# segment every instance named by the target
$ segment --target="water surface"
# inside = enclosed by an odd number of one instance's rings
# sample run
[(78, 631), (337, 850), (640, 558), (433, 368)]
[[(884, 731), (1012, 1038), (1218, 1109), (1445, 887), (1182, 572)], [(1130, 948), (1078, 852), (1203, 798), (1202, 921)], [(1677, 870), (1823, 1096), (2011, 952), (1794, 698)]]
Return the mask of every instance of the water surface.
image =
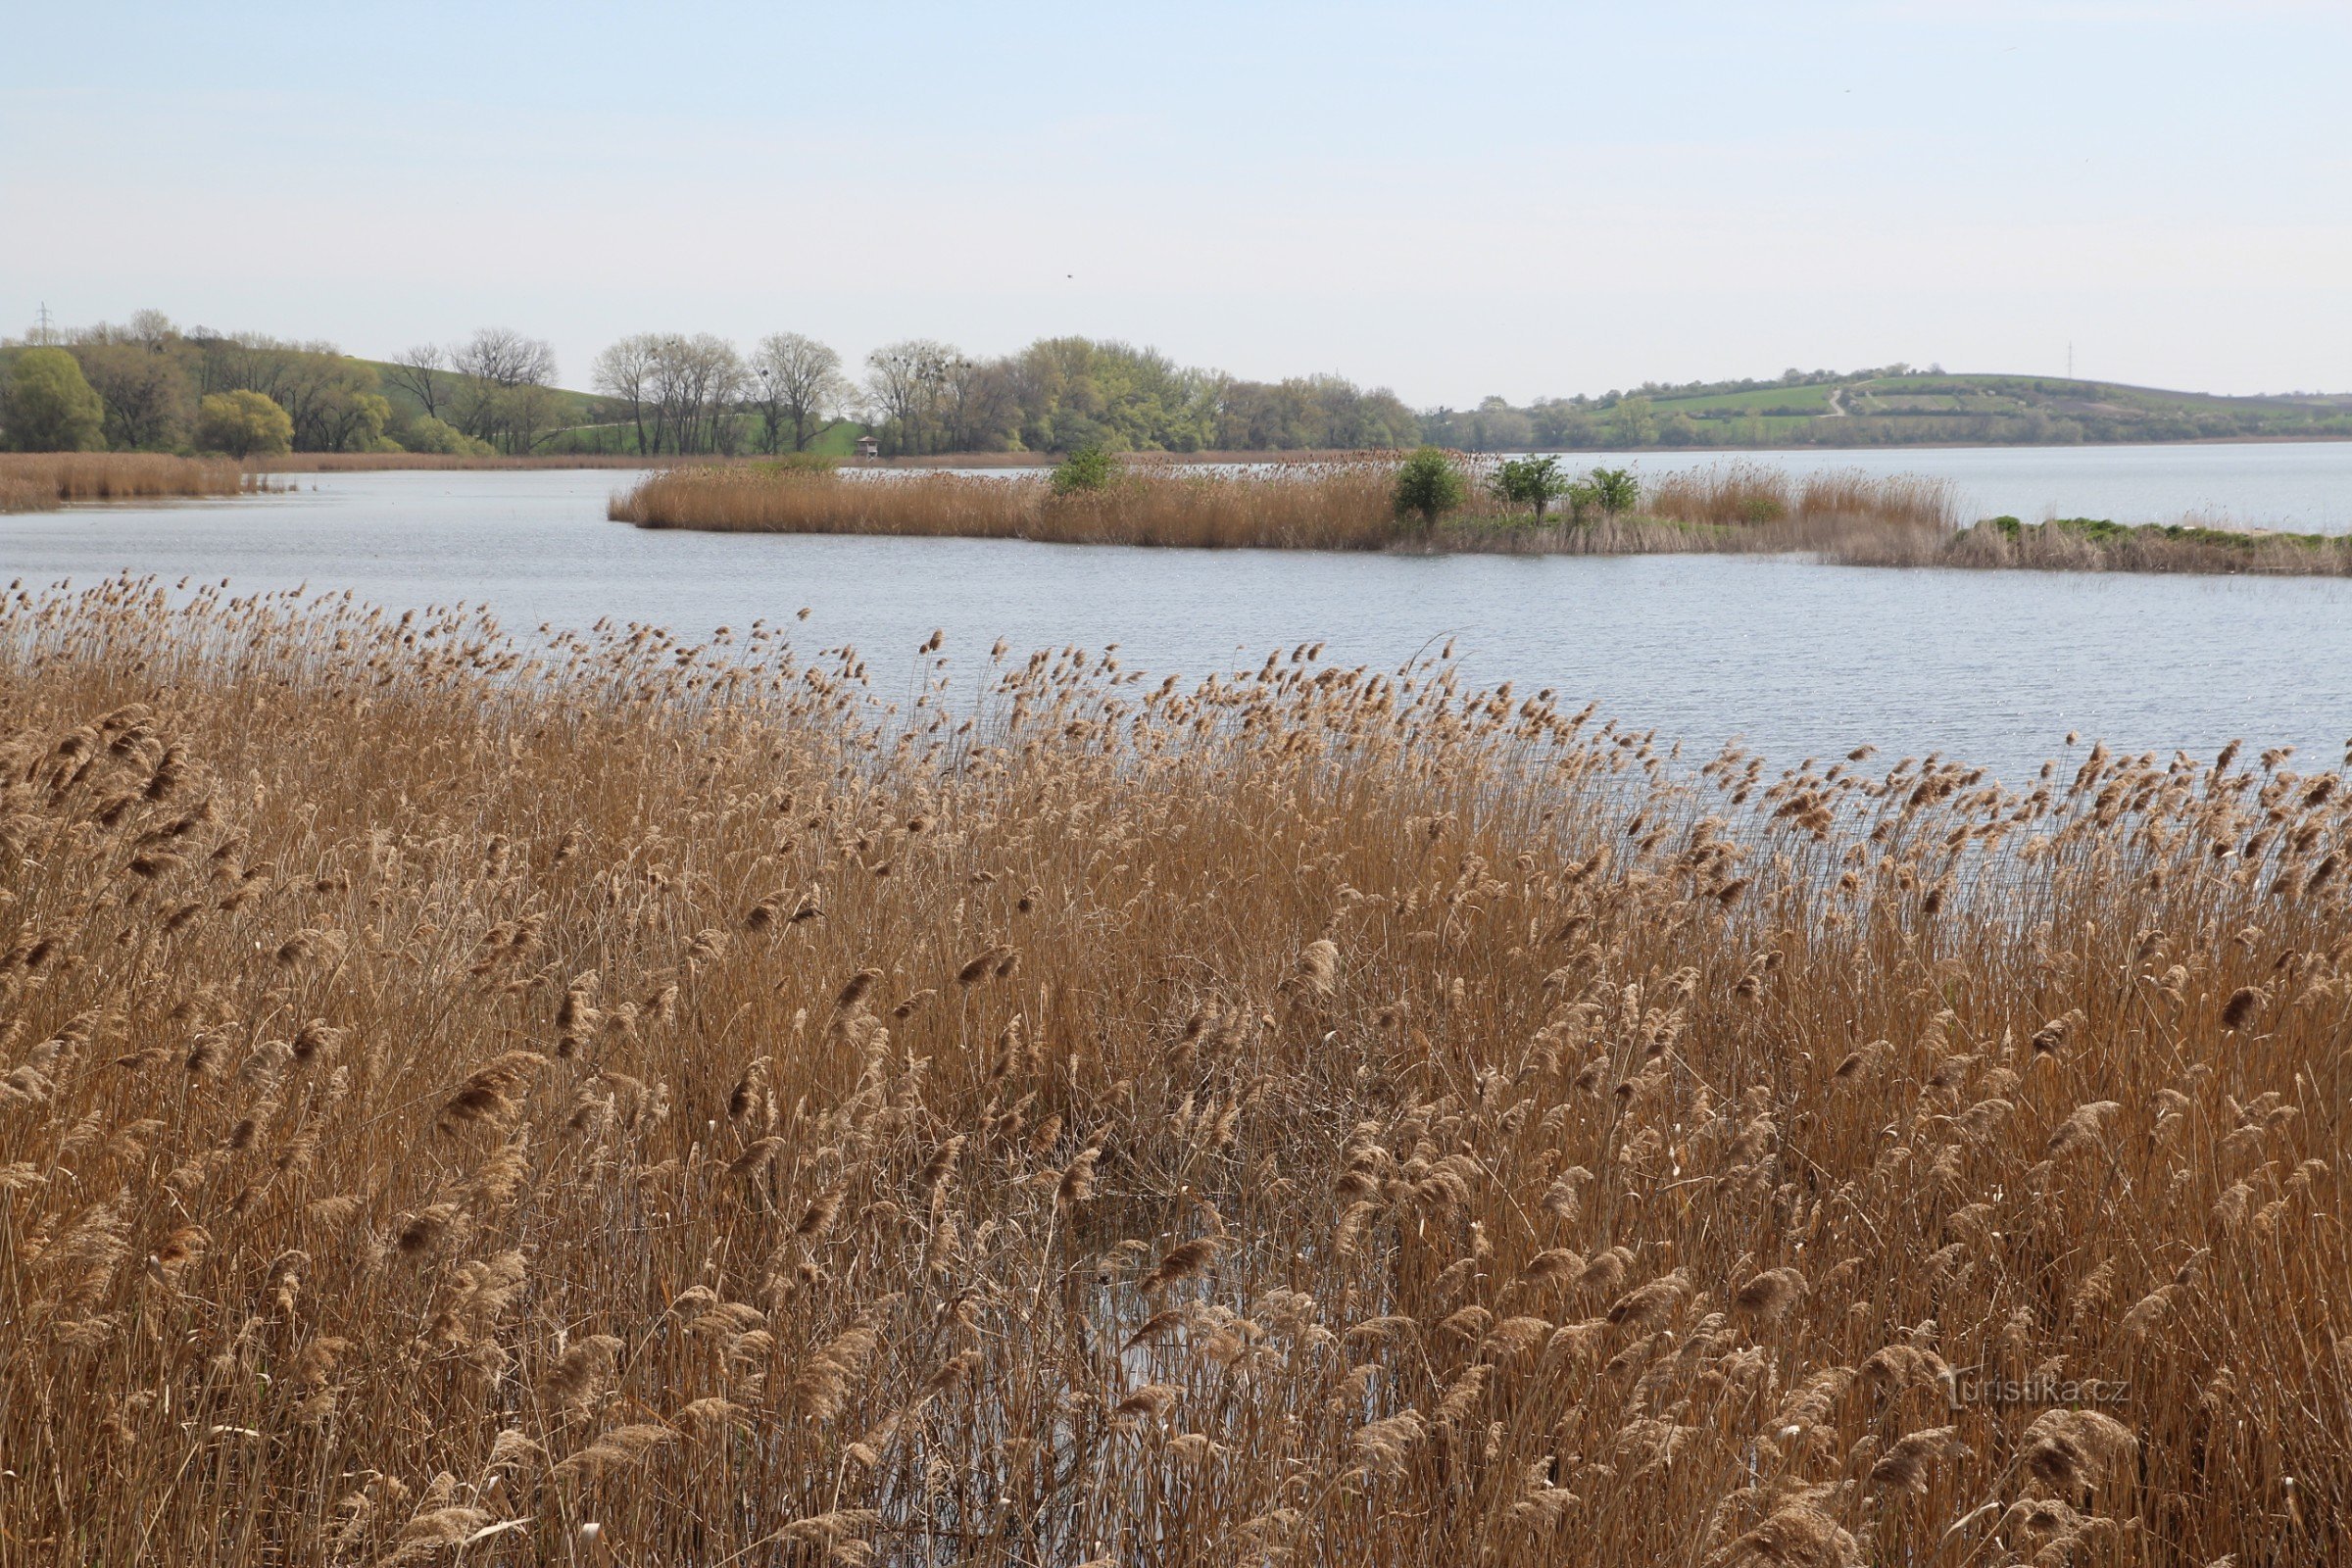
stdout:
[(0, 580), (91, 582), (119, 572), (230, 580), (244, 591), (308, 584), (401, 609), (461, 601), (488, 605), (514, 632), (613, 619), (660, 624), (690, 638), (811, 609), (794, 641), (804, 654), (848, 642), (862, 651), (885, 693), (913, 680), (916, 648), (936, 627), (974, 668), (999, 637), (1016, 649), (1117, 644), (1126, 666), (1188, 676), (1260, 662), (1268, 651), (1323, 640), (1329, 662), (1392, 666), (1453, 638), (1468, 679), (1544, 688), (1701, 752), (1738, 736), (1784, 763), (1876, 743), (1888, 757), (1936, 751), (2021, 778), (2075, 731), (2132, 751), (2208, 755), (2232, 738), (2301, 747), (2305, 766), (2335, 762), (2352, 733), (2352, 580), (1855, 569), (1776, 557), (1445, 558), (1153, 550), (976, 541), (643, 531), (605, 520), (605, 502), (624, 472), (544, 470), (321, 475), (298, 494), (0, 518)]

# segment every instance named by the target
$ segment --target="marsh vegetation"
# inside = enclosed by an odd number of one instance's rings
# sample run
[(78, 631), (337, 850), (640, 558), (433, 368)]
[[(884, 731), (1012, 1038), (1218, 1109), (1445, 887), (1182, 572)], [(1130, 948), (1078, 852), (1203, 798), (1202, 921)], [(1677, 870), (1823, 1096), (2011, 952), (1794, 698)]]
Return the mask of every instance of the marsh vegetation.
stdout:
[(2010, 516), (1963, 525), (1952, 484), (1924, 476), (1831, 469), (1797, 473), (1746, 462), (1679, 469), (1643, 481), (1627, 469), (1597, 467), (1576, 476), (1552, 457), (1480, 461), (1426, 448), (1410, 455), (1373, 453), (1215, 470), (1084, 450), (1048, 474), (843, 473), (829, 463), (677, 466), (653, 474), (612, 500), (610, 516), (643, 526), (732, 531), (896, 534), (1181, 547), (1598, 554), (1807, 552), (1838, 564), (2324, 575), (2352, 573), (2352, 538), (2176, 523), (2135, 527), (2083, 517), (2029, 526)]
[(2075, 755), (2011, 789), (1940, 758), (1780, 767), (1734, 750), (1696, 767), (1543, 691), (1465, 691), (1444, 663), (1336, 669), (1309, 646), (1186, 688), (1076, 650), (1008, 659), (942, 649), (810, 653), (759, 624), (690, 647), (647, 628), (513, 646), (481, 618), (117, 582), (76, 595), (11, 593), (0, 636), (0, 1561), (341, 1562), (1446, 1563), (2310, 1564), (2352, 1549), (2352, 1256), (2340, 1219), (2352, 1002), (2351, 795), (2332, 758)]

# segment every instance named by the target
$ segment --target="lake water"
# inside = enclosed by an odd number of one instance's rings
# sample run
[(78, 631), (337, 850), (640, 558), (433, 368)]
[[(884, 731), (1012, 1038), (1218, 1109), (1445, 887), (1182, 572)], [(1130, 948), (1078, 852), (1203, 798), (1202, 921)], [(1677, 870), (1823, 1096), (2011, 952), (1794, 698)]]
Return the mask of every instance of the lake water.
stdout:
[(2352, 532), (2352, 442), (2278, 442), (2137, 446), (1931, 448), (1681, 454), (1642, 453), (1562, 454), (1564, 466), (1580, 469), (1597, 464), (1628, 466), (1648, 474), (1743, 461), (1801, 473), (1824, 469), (1859, 469), (1874, 474), (1920, 474), (1951, 480), (1965, 520), (2006, 514), (2036, 522), (2055, 516), (2092, 516), (2130, 523), (2202, 521), (2218, 524), (2330, 533)]
[[(1127, 667), (1189, 675), (1258, 663), (1268, 652), (1321, 639), (1329, 662), (1393, 666), (1452, 637), (1468, 680), (1543, 688), (1703, 752), (1737, 735), (1782, 763), (1876, 743), (1887, 758), (1936, 750), (2021, 779), (2076, 730), (2129, 751), (2213, 753), (2230, 739), (2299, 746), (2305, 767), (2333, 764), (2352, 734), (2352, 581), (1834, 568), (1794, 559), (1417, 557), (1161, 551), (981, 541), (652, 532), (606, 521), (605, 502), (624, 472), (528, 471), (305, 475), (300, 493), (156, 507), (92, 507), (0, 519), (0, 580), (90, 582), (119, 572), (229, 579), (239, 588), (348, 589), (387, 607), (486, 603), (514, 632), (612, 618), (660, 624), (688, 637), (811, 609), (795, 647), (858, 646), (886, 696), (912, 682), (917, 645), (937, 626), (973, 668), (1000, 636), (1016, 649), (1118, 644)], [(2312, 447), (2179, 448), (2295, 467)]]

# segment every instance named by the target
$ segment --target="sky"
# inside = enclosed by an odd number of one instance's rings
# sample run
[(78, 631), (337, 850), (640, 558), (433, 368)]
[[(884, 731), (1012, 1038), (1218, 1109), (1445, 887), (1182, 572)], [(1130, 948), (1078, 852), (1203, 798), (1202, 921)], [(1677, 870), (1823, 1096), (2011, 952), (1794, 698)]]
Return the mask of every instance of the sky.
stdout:
[(1244, 376), (1335, 372), (1428, 407), (1906, 361), (1960, 370), (2064, 372), (2138, 383), (2231, 392), (2352, 388), (2352, 1), (1878, 0), (1874, 3), (1223, 4), (558, 5), (140, 4), (0, 4), (0, 330), (163, 310), (182, 324), (324, 339), (370, 357), (502, 323), (550, 339), (572, 386), (604, 344), (634, 330), (811, 333), (856, 361), (889, 339), (925, 335), (990, 355), (1061, 333), (1122, 339)]

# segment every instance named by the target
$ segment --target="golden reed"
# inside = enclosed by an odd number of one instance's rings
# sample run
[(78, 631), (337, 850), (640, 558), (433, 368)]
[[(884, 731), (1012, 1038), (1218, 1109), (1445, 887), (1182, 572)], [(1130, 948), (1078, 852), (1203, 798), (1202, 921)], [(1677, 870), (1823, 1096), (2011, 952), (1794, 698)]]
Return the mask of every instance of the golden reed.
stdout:
[(2314, 1564), (2352, 1557), (2352, 1255), (2342, 1221), (2352, 1023), (2352, 796), (2331, 758), (2078, 755), (2014, 785), (1940, 760), (1779, 768), (1733, 751), (1694, 770), (1544, 692), (1462, 691), (1447, 667), (1333, 668), (1310, 647), (1189, 687), (1077, 650), (973, 662), (986, 696), (939, 685), (885, 715), (855, 654), (802, 655), (764, 624), (689, 645), (646, 629), (514, 647), (479, 618), (116, 582), (76, 595), (10, 593), (0, 634), (0, 1563), (1111, 1564)]
[(871, 533), (1185, 547), (1350, 550), (1447, 549), (1609, 554), (1656, 551), (1773, 552), (1824, 548), (1854, 532), (1951, 532), (1954, 508), (1947, 485), (1931, 480), (1828, 474), (1797, 482), (1761, 466), (1743, 465), (1663, 477), (1650, 486), (1639, 514), (1574, 523), (1556, 507), (1542, 527), (1488, 493), (1483, 464), (1470, 466), (1466, 505), (1433, 529), (1401, 524), (1394, 512), (1396, 462), (1383, 456), (1277, 463), (1224, 473), (1163, 461), (1131, 459), (1121, 478), (1100, 491), (1055, 496), (1044, 478), (1029, 474), (835, 473), (738, 465), (682, 466), (650, 476), (613, 498), (609, 515), (643, 526), (733, 531)]
[(155, 454), (112, 453), (61, 453), (53, 454), (0, 454), (0, 512), (48, 511), (73, 501), (104, 501), (232, 495), (254, 487), (233, 460), (188, 458)]

